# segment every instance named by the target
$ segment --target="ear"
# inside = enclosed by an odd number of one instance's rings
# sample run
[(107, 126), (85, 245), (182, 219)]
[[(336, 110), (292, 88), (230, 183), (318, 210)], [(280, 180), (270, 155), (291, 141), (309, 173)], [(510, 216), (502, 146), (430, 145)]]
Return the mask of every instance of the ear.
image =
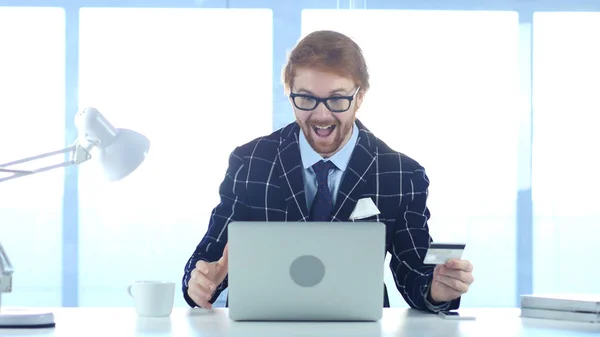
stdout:
[(362, 105), (363, 100), (365, 95), (365, 92), (361, 89), (356, 95), (355, 100), (356, 110), (359, 110), (361, 105)]

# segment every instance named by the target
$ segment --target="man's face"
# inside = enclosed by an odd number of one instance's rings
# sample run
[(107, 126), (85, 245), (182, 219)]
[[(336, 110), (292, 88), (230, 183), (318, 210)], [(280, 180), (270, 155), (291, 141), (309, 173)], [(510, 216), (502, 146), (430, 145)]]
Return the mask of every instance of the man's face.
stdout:
[[(353, 80), (327, 72), (304, 68), (297, 70), (291, 90), (291, 100), (297, 122), (300, 126), (308, 142), (317, 153), (326, 158), (331, 156), (344, 146), (350, 137), (357, 110), (362, 102), (363, 96), (362, 92), (357, 92), (358, 88)], [(327, 99), (328, 108), (324, 102), (319, 102), (318, 99)]]

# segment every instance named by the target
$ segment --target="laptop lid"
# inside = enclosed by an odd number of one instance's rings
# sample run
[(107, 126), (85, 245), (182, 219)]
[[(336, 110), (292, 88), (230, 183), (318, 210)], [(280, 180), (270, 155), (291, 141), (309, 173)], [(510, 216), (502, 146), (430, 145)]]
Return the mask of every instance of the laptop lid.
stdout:
[(228, 226), (229, 257), (228, 286), (230, 318), (234, 320), (298, 320), (321, 321), (376, 321), (382, 317), (384, 289), (385, 225), (378, 222), (232, 222)]

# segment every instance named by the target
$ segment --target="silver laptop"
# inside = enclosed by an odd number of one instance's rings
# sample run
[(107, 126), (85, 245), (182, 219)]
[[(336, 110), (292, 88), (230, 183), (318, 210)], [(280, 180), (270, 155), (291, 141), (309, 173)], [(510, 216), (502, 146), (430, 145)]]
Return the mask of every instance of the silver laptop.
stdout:
[(232, 320), (247, 321), (375, 321), (381, 319), (383, 311), (384, 285), (385, 225), (378, 222), (231, 222), (228, 227), (229, 257), (228, 273), (229, 315)]

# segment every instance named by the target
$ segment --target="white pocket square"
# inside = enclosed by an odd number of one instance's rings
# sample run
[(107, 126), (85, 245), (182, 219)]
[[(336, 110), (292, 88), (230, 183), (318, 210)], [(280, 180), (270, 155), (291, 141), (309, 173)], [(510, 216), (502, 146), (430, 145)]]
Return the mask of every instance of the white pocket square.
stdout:
[(349, 218), (352, 220), (361, 219), (380, 214), (380, 212), (377, 207), (374, 203), (371, 198), (363, 198), (359, 199), (354, 209)]

